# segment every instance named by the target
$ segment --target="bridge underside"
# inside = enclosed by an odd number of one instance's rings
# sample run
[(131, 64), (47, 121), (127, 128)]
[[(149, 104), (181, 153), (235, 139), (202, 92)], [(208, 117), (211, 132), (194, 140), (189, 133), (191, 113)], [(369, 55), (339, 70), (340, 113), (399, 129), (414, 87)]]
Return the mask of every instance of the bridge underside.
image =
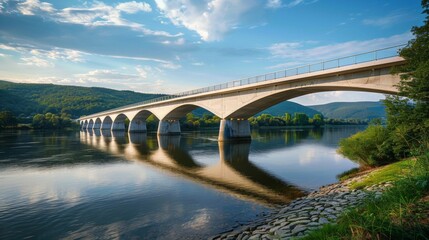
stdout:
[(274, 80), (250, 85), (174, 99), (139, 107), (126, 108), (99, 115), (94, 115), (90, 118), (80, 118), (82, 129), (98, 129), (125, 130), (125, 120), (127, 117), (130, 123), (127, 131), (134, 132), (147, 132), (146, 119), (152, 114), (159, 119), (157, 135), (175, 135), (181, 132), (179, 120), (198, 107), (204, 108), (221, 118), (218, 141), (239, 140), (250, 140), (250, 125), (247, 119), (263, 110), (286, 100), (313, 93), (328, 91), (359, 91), (392, 94), (397, 94), (397, 86), (400, 80), (400, 76), (390, 74), (391, 66), (398, 65), (398, 59), (380, 61), (378, 65), (370, 64), (348, 67), (316, 73), (311, 73)]

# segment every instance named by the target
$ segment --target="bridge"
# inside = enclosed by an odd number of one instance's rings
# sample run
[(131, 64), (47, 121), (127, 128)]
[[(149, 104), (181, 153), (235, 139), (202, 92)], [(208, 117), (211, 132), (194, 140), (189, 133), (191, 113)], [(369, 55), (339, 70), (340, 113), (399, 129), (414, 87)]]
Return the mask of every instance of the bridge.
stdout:
[(341, 90), (373, 92), (377, 93), (394, 94), (398, 92), (397, 85), (400, 80), (399, 75), (394, 75), (390, 73), (392, 67), (405, 64), (405, 60), (398, 56), (398, 50), (405, 45), (400, 45), (364, 53), (322, 62), (230, 82), (162, 97), (97, 113), (79, 118), (82, 129), (96, 129), (118, 131), (125, 131), (125, 121), (128, 117), (130, 122), (128, 132), (146, 132), (146, 119), (153, 114), (159, 121), (157, 135), (176, 135), (181, 133), (179, 120), (196, 108), (203, 108), (221, 118), (218, 141), (224, 141), (238, 139), (250, 139), (250, 125), (247, 119), (263, 110), (286, 100), (312, 93), (327, 91), (337, 91)]

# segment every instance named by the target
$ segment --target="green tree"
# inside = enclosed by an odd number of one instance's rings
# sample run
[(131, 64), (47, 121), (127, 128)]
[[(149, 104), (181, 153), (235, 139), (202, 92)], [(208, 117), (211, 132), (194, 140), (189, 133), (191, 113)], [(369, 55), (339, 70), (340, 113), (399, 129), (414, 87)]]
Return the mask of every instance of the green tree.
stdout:
[(18, 121), (14, 114), (12, 112), (8, 111), (3, 111), (1, 112), (0, 113), (0, 128), (15, 127), (17, 126)]
[(313, 116), (312, 123), (313, 125), (318, 127), (319, 126), (323, 125), (324, 122), (323, 117), (321, 114), (316, 114)]
[(393, 143), (394, 149), (397, 156), (405, 156), (409, 154), (410, 147), (420, 145), (424, 142), (428, 143), (429, 129), (429, 0), (422, 0), (423, 13), (426, 15), (424, 25), (419, 27), (416, 26), (412, 28), (412, 32), (415, 38), (409, 41), (406, 47), (401, 50), (399, 54), (406, 60), (406, 64), (397, 68), (392, 72), (401, 74), (401, 81), (399, 85), (399, 96), (389, 97), (385, 102), (388, 120), (388, 127), (392, 134), (390, 139)]
[(304, 113), (295, 113), (294, 116), (293, 121), (294, 125), (302, 126), (304, 125), (308, 125), (309, 123), (309, 117)]

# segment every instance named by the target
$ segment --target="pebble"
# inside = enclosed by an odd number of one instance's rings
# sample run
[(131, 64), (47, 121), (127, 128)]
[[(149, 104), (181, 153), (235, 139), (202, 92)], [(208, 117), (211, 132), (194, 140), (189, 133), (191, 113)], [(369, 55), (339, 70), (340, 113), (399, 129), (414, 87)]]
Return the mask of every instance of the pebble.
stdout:
[(369, 196), (368, 192), (373, 192), (375, 197), (381, 197), (384, 190), (392, 186), (393, 182), (387, 182), (368, 187), (362, 190), (349, 189), (349, 185), (354, 182), (360, 181), (367, 176), (363, 175), (358, 177), (352, 178), (340, 183), (323, 186), (318, 190), (310, 193), (307, 196), (296, 199), (285, 206), (281, 206), (273, 215), (265, 215), (264, 218), (248, 226), (243, 226), (238, 230), (236, 229), (222, 235), (212, 237), (211, 239), (220, 239), (224, 240), (229, 239), (252, 240), (257, 239), (287, 239), (304, 236), (313, 230), (320, 228), (326, 224), (334, 224), (339, 215), (349, 207), (355, 206), (361, 202), (365, 197)]

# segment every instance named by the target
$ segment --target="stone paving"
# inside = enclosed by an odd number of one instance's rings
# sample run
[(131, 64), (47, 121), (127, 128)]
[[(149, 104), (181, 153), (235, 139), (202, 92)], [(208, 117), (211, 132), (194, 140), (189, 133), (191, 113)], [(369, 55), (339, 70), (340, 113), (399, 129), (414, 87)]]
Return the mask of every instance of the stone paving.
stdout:
[(382, 192), (389, 187), (393, 185), (390, 182), (383, 183), (366, 188), (362, 190), (353, 190), (348, 187), (353, 182), (361, 180), (367, 176), (359, 176), (342, 182), (321, 187), (319, 190), (312, 192), (305, 197), (299, 198), (280, 208), (272, 214), (249, 225), (243, 226), (231, 231), (218, 236), (213, 237), (210, 239), (233, 239), (242, 240), (265, 239), (289, 239), (293, 237), (305, 236), (308, 232), (321, 227), (325, 224), (335, 222), (337, 218), (346, 208), (355, 206), (361, 203), (363, 199), (372, 193), (377, 197), (381, 196)]

